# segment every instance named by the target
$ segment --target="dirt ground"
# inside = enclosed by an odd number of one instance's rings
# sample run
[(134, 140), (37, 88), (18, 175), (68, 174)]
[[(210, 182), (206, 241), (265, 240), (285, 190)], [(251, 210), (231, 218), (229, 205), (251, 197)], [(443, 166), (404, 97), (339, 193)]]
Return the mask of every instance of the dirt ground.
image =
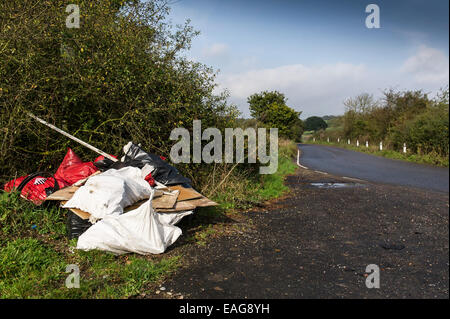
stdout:
[[(299, 169), (297, 174), (288, 177), (286, 181), (291, 190), (289, 195), (264, 207), (247, 212), (235, 222), (234, 230), (216, 238), (210, 238), (204, 246), (182, 244), (174, 249), (183, 251), (184, 266), (161, 285), (165, 291), (149, 292), (148, 298), (169, 298), (179, 296), (186, 298), (449, 298), (449, 193), (419, 190), (415, 188), (376, 184), (340, 178)], [(380, 289), (370, 289), (366, 287), (366, 267), (371, 263), (380, 267)], [(310, 183), (331, 182), (348, 183), (342, 187), (316, 187)]]

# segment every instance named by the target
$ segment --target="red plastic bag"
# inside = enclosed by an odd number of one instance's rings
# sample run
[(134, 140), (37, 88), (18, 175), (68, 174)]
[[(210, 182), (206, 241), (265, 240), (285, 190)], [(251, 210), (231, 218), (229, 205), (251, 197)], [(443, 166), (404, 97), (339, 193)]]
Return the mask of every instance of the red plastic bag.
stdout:
[(12, 180), (5, 185), (4, 188), (5, 192), (10, 192), (16, 189), (20, 190), (21, 196), (33, 202), (34, 204), (39, 205), (45, 200), (47, 196), (58, 189), (59, 189), (59, 185), (55, 185), (55, 178), (51, 177), (35, 176), (31, 178), (25, 185), (22, 185), (21, 189), (18, 189), (21, 184), (31, 175), (26, 175), (28, 176), (23, 176), (16, 179)]
[(151, 174), (150, 172), (145, 178), (145, 179), (149, 184), (151, 187), (155, 187), (156, 185), (156, 183), (154, 179)]
[(67, 153), (55, 174), (56, 179), (61, 188), (72, 185), (79, 180), (83, 179), (88, 177), (94, 173), (98, 170), (92, 162), (83, 162), (69, 147)]
[[(105, 159), (106, 158), (102, 155), (98, 156), (94, 161), (95, 162), (101, 161)], [(111, 156), (117, 159), (117, 157), (113, 155), (109, 155)]]

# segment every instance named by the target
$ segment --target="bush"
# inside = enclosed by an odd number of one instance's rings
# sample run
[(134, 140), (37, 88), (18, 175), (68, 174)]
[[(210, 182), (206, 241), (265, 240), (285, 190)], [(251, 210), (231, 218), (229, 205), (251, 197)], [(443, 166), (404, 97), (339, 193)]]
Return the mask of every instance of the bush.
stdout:
[(442, 156), (449, 155), (449, 109), (444, 105), (438, 105), (440, 106), (431, 107), (421, 114), (412, 119), (405, 122), (391, 130), (389, 138), (392, 142), (395, 149), (400, 149), (406, 141), (406, 143), (411, 151), (424, 154), (434, 152)]
[[(61, 135), (27, 117), (26, 113), (31, 112), (83, 140), (109, 153), (119, 155), (122, 146), (131, 140), (142, 145), (147, 150), (167, 156), (171, 147), (176, 142), (169, 140), (171, 129), (182, 126), (191, 129), (193, 119), (201, 119), (205, 125), (219, 128), (230, 127), (237, 115), (236, 109), (226, 104), (226, 94), (213, 95), (215, 74), (211, 69), (199, 63), (189, 61), (179, 54), (189, 49), (191, 40), (198, 33), (188, 24), (174, 29), (166, 20), (169, 10), (166, 1), (128, 1), (106, 0), (95, 1), (79, 0), (81, 16), (80, 28), (69, 29), (65, 27), (67, 1), (60, 0), (42, 1), (37, 6), (33, 0), (19, 0), (0, 2), (0, 144), (0, 179), (4, 180), (39, 170), (53, 170), (62, 159), (68, 146), (87, 160), (94, 158), (95, 154)], [(193, 168), (184, 165), (181, 169), (188, 175)]]
[(321, 118), (316, 116), (314, 116), (307, 118), (304, 123), (305, 129), (305, 130), (309, 131), (313, 131), (324, 130), (328, 127), (327, 123)]

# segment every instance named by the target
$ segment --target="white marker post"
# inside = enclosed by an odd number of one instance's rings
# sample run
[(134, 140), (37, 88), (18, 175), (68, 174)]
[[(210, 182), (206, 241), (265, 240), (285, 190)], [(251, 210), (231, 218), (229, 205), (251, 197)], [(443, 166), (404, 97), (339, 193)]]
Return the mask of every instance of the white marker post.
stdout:
[(340, 138), (337, 138), (337, 142), (339, 143), (340, 142)]
[(407, 152), (406, 143), (404, 143), (403, 146), (403, 153), (406, 153)]
[(348, 139), (348, 145), (350, 145), (350, 139)]
[(327, 140), (328, 144), (330, 141), (330, 139), (328, 137)]
[(357, 140), (356, 146), (359, 147), (359, 140)]
[(368, 141), (366, 141), (366, 148), (370, 147), (369, 146)]
[(383, 145), (381, 140), (380, 145), (379, 147), (381, 152), (383, 149)]

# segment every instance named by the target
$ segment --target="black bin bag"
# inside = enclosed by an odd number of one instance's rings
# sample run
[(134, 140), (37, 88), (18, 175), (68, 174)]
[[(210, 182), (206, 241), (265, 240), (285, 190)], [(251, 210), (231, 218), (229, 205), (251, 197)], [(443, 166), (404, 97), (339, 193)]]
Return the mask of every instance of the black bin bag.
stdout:
[(134, 166), (140, 168), (148, 164), (154, 167), (154, 171), (151, 172), (152, 177), (157, 181), (163, 184), (168, 185), (172, 185), (185, 184), (190, 187), (191, 180), (185, 177), (174, 167), (163, 160), (157, 155), (143, 151), (140, 147), (132, 143), (126, 154), (125, 159), (123, 163), (117, 162), (113, 164), (111, 168), (115, 168), (114, 166), (117, 164), (121, 164), (127, 166)]
[(66, 227), (67, 225), (67, 232), (69, 240), (75, 238), (77, 238), (82, 234), (90, 227), (92, 226), (91, 222), (88, 221), (90, 220), (80, 218), (80, 217), (71, 211), (68, 212)]

